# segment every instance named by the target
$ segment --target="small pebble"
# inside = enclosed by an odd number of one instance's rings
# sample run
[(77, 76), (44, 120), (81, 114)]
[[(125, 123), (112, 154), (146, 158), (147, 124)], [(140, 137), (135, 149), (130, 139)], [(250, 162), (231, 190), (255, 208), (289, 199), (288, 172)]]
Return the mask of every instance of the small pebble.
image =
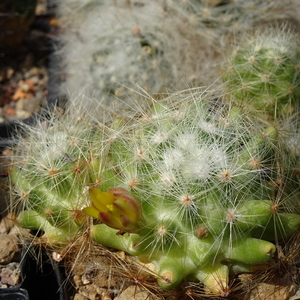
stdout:
[(16, 115), (16, 110), (12, 108), (8, 108), (6, 111), (6, 114), (12, 116), (12, 115)]
[(1, 281), (4, 285), (5, 284), (12, 286), (15, 286), (19, 281), (19, 277), (20, 276), (16, 275), (16, 272), (11, 270), (12, 269), (6, 268), (2, 268), (0, 275), (1, 279)]
[(291, 282), (287, 282), (286, 285), (277, 286), (277, 285), (266, 283), (260, 283), (250, 292), (249, 296), (249, 300), (263, 299), (272, 300), (288, 300), (296, 293), (297, 289), (296, 285)]
[(2, 234), (0, 237), (0, 263), (3, 264), (7, 264), (13, 260), (20, 251), (20, 250), (17, 237), (15, 235), (9, 234)]
[(137, 286), (130, 286), (122, 292), (119, 296), (114, 299), (117, 300), (126, 300), (130, 299), (137, 300), (154, 300), (155, 298), (148, 292), (144, 290), (139, 289)]
[(74, 283), (76, 288), (78, 288), (83, 285), (82, 281), (81, 280), (81, 276), (79, 275), (74, 275), (73, 278)]
[(21, 91), (27, 93), (29, 90), (29, 85), (27, 83), (23, 83), (19, 85), (21, 86), (19, 87)]
[(74, 300), (88, 300), (90, 299), (78, 293), (76, 293), (73, 299)]
[(25, 73), (24, 77), (26, 78), (30, 78), (32, 77), (41, 75), (43, 73), (41, 69), (37, 67), (32, 67), (29, 71)]
[(11, 262), (13, 263), (10, 263), (5, 266), (1, 266), (0, 269), (0, 279), (1, 284), (3, 284), (7, 286), (13, 286), (17, 285), (20, 281), (20, 264), (15, 262)]
[(108, 291), (105, 291), (102, 293), (101, 300), (112, 300), (110, 293)]
[(0, 234), (8, 234), (14, 225), (13, 222), (9, 217), (10, 216), (5, 216), (7, 217), (2, 218), (0, 222)]
[(25, 119), (30, 117), (31, 115), (30, 113), (24, 110), (19, 110), (17, 111), (16, 112), (16, 117), (19, 119)]
[(91, 300), (96, 300), (96, 299), (98, 295), (97, 290), (96, 292), (96, 288), (95, 286), (91, 284), (92, 285), (87, 285), (80, 288), (79, 293), (87, 298)]

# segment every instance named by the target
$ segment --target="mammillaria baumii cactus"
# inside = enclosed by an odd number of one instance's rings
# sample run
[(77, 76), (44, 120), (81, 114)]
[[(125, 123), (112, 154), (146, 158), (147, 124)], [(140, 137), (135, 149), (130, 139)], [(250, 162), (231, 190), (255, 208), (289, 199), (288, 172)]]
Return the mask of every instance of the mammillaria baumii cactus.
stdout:
[[(199, 89), (175, 94), (163, 101), (155, 102), (151, 108), (129, 121), (118, 119), (109, 127), (102, 124), (70, 119), (66, 116), (47, 127), (41, 127), (31, 131), (29, 138), (22, 143), (17, 155), (20, 159), (12, 172), (12, 178), (20, 197), (20, 202), (26, 209), (17, 216), (17, 223), (23, 227), (42, 230), (44, 234), (38, 240), (56, 250), (75, 240), (77, 235), (89, 228), (90, 237), (102, 245), (118, 249), (137, 257), (141, 262), (150, 264), (157, 275), (159, 285), (164, 289), (173, 289), (185, 279), (200, 280), (212, 294), (225, 296), (229, 291), (229, 276), (238, 272), (249, 272), (271, 259), (276, 250), (274, 242), (287, 239), (296, 232), (300, 221), (298, 212), (299, 191), (293, 170), (296, 166), (293, 159), (282, 161), (286, 156), (280, 154), (289, 151), (280, 144), (278, 128), (264, 124), (257, 124), (239, 106), (224, 105), (216, 94)], [(89, 225), (85, 214), (100, 220), (102, 224)], [(92, 205), (88, 204), (89, 193)]]
[[(261, 59), (254, 60), (250, 67), (245, 68), (243, 52), (238, 53), (233, 60), (233, 73), (224, 73), (224, 83), (219, 89), (203, 88), (194, 88), (171, 94), (158, 100), (145, 92), (143, 105), (131, 112), (125, 110), (104, 122), (89, 114), (75, 115), (69, 113), (39, 122), (35, 127), (27, 127), (28, 137), (22, 139), (16, 149), (11, 174), (16, 196), (12, 206), (18, 224), (22, 227), (41, 231), (41, 235), (33, 240), (55, 251), (70, 249), (82, 235), (87, 236), (86, 243), (95, 242), (108, 248), (123, 251), (132, 257), (151, 273), (162, 290), (171, 290), (188, 282), (199, 282), (204, 285), (206, 296), (226, 297), (230, 295), (233, 283), (232, 278), (239, 273), (249, 273), (266, 268), (268, 262), (276, 255), (279, 243), (285, 244), (298, 230), (300, 224), (299, 153), (299, 124), (297, 112), (298, 69), (299, 47), (290, 45), (278, 72), (273, 57), (278, 46), (277, 35), (265, 34), (263, 40), (260, 34), (256, 36), (261, 46)], [(273, 72), (281, 83), (269, 85), (265, 82), (254, 85), (249, 93), (240, 92), (234, 76), (259, 80), (250, 72), (255, 63), (256, 70), (263, 74)], [(272, 105), (259, 104), (261, 93), (275, 91), (275, 95), (279, 97)], [(280, 32), (282, 38), (286, 34), (289, 41), (290, 32), (281, 27)], [(294, 87), (290, 97), (285, 88), (290, 85)]]

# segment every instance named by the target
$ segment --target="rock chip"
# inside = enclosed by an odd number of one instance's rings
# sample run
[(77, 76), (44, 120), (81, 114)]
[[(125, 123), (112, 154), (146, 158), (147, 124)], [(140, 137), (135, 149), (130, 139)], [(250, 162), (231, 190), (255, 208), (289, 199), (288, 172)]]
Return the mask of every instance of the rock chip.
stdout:
[(249, 296), (249, 300), (279, 300), (287, 300), (291, 297), (296, 293), (297, 289), (295, 284), (291, 283), (284, 285), (280, 285), (280, 286), (272, 284), (266, 283), (259, 283), (251, 292)]
[(144, 290), (142, 290), (136, 286), (130, 286), (122, 292), (119, 296), (114, 299), (117, 300), (126, 300), (130, 299), (139, 300), (154, 300), (158, 298), (155, 298), (148, 292)]
[(20, 246), (19, 248), (18, 240), (16, 236), (12, 234), (1, 234), (0, 239), (0, 264), (7, 264), (15, 259), (15, 258), (20, 251)]
[(91, 284), (83, 286), (79, 289), (79, 294), (85, 297), (90, 300), (95, 300), (100, 297), (97, 296), (99, 296), (96, 289), (96, 286), (92, 285), (94, 284)]
[(19, 283), (20, 279), (20, 273), (19, 264), (15, 263), (10, 263), (12, 264), (8, 264), (7, 267), (2, 268), (0, 273), (1, 283), (10, 286), (14, 286)]
[(90, 299), (78, 293), (76, 293), (73, 299), (74, 300), (87, 300)]
[(10, 233), (11, 229), (14, 227), (14, 223), (11, 218), (11, 215), (9, 215), (1, 219), (0, 224), (0, 234), (6, 234)]
[(296, 300), (300, 299), (300, 291), (298, 291), (295, 295), (290, 298), (289, 300)]

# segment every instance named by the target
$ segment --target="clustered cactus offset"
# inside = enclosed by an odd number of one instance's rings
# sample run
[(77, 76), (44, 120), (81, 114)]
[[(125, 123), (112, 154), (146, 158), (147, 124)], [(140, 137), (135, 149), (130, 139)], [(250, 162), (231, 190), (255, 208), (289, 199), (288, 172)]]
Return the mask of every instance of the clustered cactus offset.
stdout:
[(256, 32), (255, 36), (244, 37), (244, 41), (240, 43), (239, 47), (234, 51), (231, 59), (227, 66), (227, 70), (223, 75), (223, 79), (232, 95), (244, 105), (247, 105), (257, 110), (265, 111), (274, 116), (285, 114), (289, 114), (295, 110), (300, 91), (300, 66), (299, 45), (298, 36), (292, 32), (291, 28), (281, 27), (275, 28), (270, 28), (260, 32)]

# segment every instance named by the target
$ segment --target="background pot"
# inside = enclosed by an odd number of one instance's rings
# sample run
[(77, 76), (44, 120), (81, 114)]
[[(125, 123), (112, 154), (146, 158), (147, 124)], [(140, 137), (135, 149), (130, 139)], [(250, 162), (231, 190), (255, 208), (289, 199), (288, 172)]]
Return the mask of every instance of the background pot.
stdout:
[(72, 287), (66, 282), (65, 270), (63, 266), (51, 259), (44, 253), (40, 253), (40, 259), (38, 262), (35, 255), (31, 255), (33, 250), (29, 253), (25, 246), (23, 249), (20, 266), (20, 283), (14, 287), (0, 288), (0, 300), (41, 300), (39, 299), (48, 300), (69, 300), (73, 292)]
[(3, 0), (0, 4), (0, 23), (1, 27), (0, 40), (0, 48), (6, 50), (10, 50), (19, 45), (22, 41), (26, 35), (29, 28), (34, 19), (35, 13), (35, 9), (37, 4), (37, 0)]

